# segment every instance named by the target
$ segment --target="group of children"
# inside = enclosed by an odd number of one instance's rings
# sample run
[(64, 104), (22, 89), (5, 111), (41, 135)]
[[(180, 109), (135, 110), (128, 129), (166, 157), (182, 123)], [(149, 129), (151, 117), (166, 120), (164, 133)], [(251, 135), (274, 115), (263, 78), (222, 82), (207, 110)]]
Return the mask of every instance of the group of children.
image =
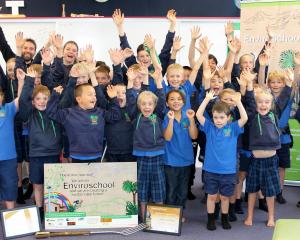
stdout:
[[(21, 166), (23, 160), (29, 161), (29, 179), (33, 185), (35, 202), (43, 217), (43, 185), (44, 181), (43, 166), (49, 163), (70, 162), (74, 163), (99, 162), (104, 159), (109, 162), (137, 161), (138, 193), (141, 216), (144, 216), (146, 203), (170, 204), (185, 207), (194, 173), (198, 142), (200, 147), (199, 159), (203, 161), (203, 181), (207, 200), (207, 230), (216, 230), (215, 222), (221, 207), (221, 221), (223, 229), (231, 229), (230, 221), (237, 221), (235, 213), (243, 213), (241, 206), (241, 196), (244, 178), (248, 195), (248, 212), (244, 224), (250, 226), (253, 222), (253, 213), (257, 192), (260, 199), (260, 207), (268, 211), (267, 227), (274, 227), (274, 201), (285, 202), (282, 191), (285, 169), (290, 167), (290, 149), (292, 141), (288, 123), (291, 113), (300, 121), (299, 96), (300, 54), (294, 54), (295, 68), (284, 71), (273, 71), (268, 74), (268, 63), (271, 52), (272, 32), (267, 28), (268, 40), (256, 61), (250, 53), (239, 56), (241, 45), (239, 39), (233, 37), (233, 26), (230, 22), (224, 27), (229, 50), (224, 67), (217, 67), (217, 58), (208, 53), (212, 44), (207, 37), (200, 38), (200, 27), (194, 27), (191, 31), (191, 42), (189, 52), (190, 66), (182, 66), (176, 62), (176, 55), (181, 50), (180, 37), (175, 37), (176, 21), (176, 12), (170, 9), (167, 15), (170, 25), (163, 48), (158, 56), (155, 49), (155, 42), (151, 35), (146, 35), (143, 44), (139, 45), (135, 56), (129, 44), (124, 28), (124, 14), (117, 8), (112, 17), (118, 31), (121, 49), (110, 49), (109, 54), (113, 65), (111, 70), (104, 62), (94, 60), (94, 53), (91, 45), (79, 51), (75, 41), (64, 42), (60, 34), (51, 34), (47, 42), (39, 52), (34, 40), (23, 37), (23, 33), (16, 33), (16, 54), (10, 49), (1, 28), (0, 37), (0, 49), (6, 62), (6, 75), (1, 68), (0, 113), (0, 199), (8, 209), (15, 207), (15, 202), (24, 203)], [(195, 59), (195, 50), (199, 51), (199, 57)]]

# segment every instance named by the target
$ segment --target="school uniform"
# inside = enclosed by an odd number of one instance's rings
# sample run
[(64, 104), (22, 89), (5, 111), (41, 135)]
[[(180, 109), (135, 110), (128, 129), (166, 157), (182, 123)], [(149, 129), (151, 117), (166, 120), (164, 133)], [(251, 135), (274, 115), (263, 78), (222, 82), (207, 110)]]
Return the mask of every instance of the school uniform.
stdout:
[(26, 77), (22, 92), (19, 100), (20, 108), (20, 116), (23, 120), (27, 122), (29, 138), (29, 156), (30, 160), (29, 171), (29, 175), (30, 181), (34, 184), (44, 184), (44, 164), (53, 163), (58, 163), (61, 150), (61, 145), (62, 141), (61, 136), (61, 126), (50, 119), (47, 115), (45, 111), (40, 111), (34, 108), (32, 104), (32, 94), (34, 86), (34, 78)]
[[(186, 116), (186, 112), (182, 111), (181, 116), (180, 123), (174, 118), (173, 125), (173, 135), (170, 141), (166, 141), (165, 150), (165, 155), (164, 159), (166, 180), (166, 189), (167, 193), (166, 198), (166, 204), (177, 205), (184, 207), (188, 192), (188, 183), (189, 185), (191, 171), (194, 164), (194, 157), (193, 150), (192, 141), (189, 135), (189, 128), (190, 124), (189, 120)], [(168, 116), (165, 116), (163, 123), (163, 128), (164, 130), (168, 127), (169, 120)]]
[(206, 119), (204, 125), (200, 125), (201, 130), (205, 131), (206, 137), (206, 145), (204, 166), (203, 167), (205, 171), (205, 190), (207, 193), (212, 195), (220, 192), (220, 194), (228, 197), (233, 195), (234, 189), (236, 182), (236, 175), (237, 153), (237, 140), (239, 135), (243, 132), (243, 128), (239, 127), (238, 121), (232, 122), (221, 128), (217, 128), (210, 120)]
[(18, 180), (17, 171), (17, 158), (15, 145), (14, 132), (14, 118), (16, 114), (17, 110), (15, 105), (15, 101), (4, 105), (0, 106), (0, 144), (1, 148), (0, 155), (0, 200), (5, 201), (15, 201), (17, 197), (17, 184)]

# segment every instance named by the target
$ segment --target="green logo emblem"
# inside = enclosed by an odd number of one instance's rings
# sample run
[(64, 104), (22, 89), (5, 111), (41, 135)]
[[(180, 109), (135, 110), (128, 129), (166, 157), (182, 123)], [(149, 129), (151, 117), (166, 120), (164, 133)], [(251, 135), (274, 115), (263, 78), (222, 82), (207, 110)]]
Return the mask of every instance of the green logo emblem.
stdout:
[(96, 115), (90, 115), (90, 121), (92, 125), (97, 125), (98, 123), (98, 116)]

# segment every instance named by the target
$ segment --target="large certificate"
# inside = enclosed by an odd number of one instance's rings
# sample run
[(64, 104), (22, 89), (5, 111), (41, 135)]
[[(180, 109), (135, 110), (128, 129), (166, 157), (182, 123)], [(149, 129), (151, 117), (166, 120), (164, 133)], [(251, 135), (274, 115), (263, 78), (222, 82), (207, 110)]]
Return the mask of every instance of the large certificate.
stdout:
[(131, 227), (137, 226), (138, 222), (137, 183), (137, 176), (136, 163), (95, 163), (49, 164), (45, 165), (44, 201), (45, 217), (45, 227), (47, 230), (70, 229), (112, 228)]
[(179, 235), (181, 234), (182, 214), (182, 207), (167, 205), (151, 204), (147, 204), (146, 210), (145, 213), (145, 222), (147, 226), (143, 231), (162, 233), (166, 234)]

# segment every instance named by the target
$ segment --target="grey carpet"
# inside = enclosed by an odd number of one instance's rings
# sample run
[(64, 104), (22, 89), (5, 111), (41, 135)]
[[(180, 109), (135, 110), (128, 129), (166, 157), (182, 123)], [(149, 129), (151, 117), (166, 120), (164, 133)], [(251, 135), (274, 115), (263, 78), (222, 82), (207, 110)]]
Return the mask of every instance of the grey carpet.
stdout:
[[(232, 230), (223, 230), (219, 221), (217, 223), (217, 230), (213, 232), (206, 230), (206, 210), (205, 205), (200, 202), (204, 192), (201, 190), (200, 177), (197, 173), (196, 184), (192, 189), (198, 198), (192, 201), (188, 201), (184, 214), (187, 218), (187, 222), (183, 224), (181, 236), (179, 237), (168, 235), (141, 232), (125, 237), (118, 235), (98, 235), (74, 237), (70, 237), (50, 238), (54, 240), (59, 239), (67, 240), (72, 239), (84, 239), (97, 240), (101, 239), (110, 240), (124, 239), (129, 240), (138, 240), (142, 239), (151, 240), (165, 240), (172, 239), (197, 240), (255, 240), (272, 240), (273, 229), (267, 228), (265, 224), (267, 218), (267, 214), (259, 209), (255, 209), (254, 226), (250, 227), (243, 226), (243, 220), (246, 215), (238, 215), (238, 221), (233, 223), (232, 224)], [(296, 204), (300, 199), (300, 191), (299, 187), (285, 187), (284, 191), (284, 195), (287, 201), (287, 203), (283, 205), (276, 204), (276, 219), (281, 219), (286, 218), (291, 219), (296, 218), (300, 219), (300, 208), (296, 208)], [(24, 240), (35, 239), (33, 235), (28, 237), (18, 238)], [(198, 174), (201, 169), (197, 169)], [(1, 227), (0, 228), (0, 232), (2, 232)], [(2, 238), (0, 234), (0, 239)]]

